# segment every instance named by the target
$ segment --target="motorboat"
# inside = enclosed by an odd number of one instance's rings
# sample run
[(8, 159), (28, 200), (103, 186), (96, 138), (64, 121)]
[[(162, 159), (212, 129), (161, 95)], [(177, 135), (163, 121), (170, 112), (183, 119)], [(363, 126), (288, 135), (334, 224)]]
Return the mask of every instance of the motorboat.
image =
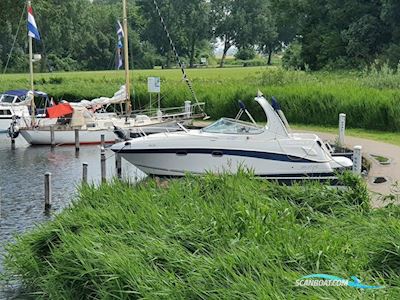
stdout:
[(33, 100), (36, 102), (34, 115), (36, 119), (41, 120), (46, 119), (46, 113), (45, 108), (53, 106), (53, 102), (46, 93), (39, 91), (32, 92), (27, 90), (11, 90), (0, 94), (0, 133), (7, 133), (13, 120), (17, 126), (25, 126), (31, 124), (32, 113), (32, 109), (31, 105)]
[(352, 168), (352, 161), (345, 157), (337, 156), (333, 157), (332, 154), (324, 143), (317, 135), (311, 134), (290, 133), (288, 125), (283, 113), (277, 106), (277, 102), (273, 101), (272, 106), (260, 92), (254, 100), (262, 107), (266, 117), (266, 126), (261, 126), (257, 124), (246, 109), (242, 107), (240, 116), (245, 111), (253, 122), (243, 122), (238, 117), (234, 119), (223, 118), (202, 129), (196, 130), (189, 130), (182, 126), (182, 131), (178, 132), (156, 134), (133, 139), (129, 141), (116, 144), (111, 147), (112, 151), (119, 154), (146, 174), (161, 177), (176, 177), (183, 176), (188, 173), (198, 175), (208, 172), (217, 173), (235, 173), (241, 169), (251, 170), (255, 176), (275, 179), (279, 180), (312, 178), (331, 179), (336, 178), (336, 173)]

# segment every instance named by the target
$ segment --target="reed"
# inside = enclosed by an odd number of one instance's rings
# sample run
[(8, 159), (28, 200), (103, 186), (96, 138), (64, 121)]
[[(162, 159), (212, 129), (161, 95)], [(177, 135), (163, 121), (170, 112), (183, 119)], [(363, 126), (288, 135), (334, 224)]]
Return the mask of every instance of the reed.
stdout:
[[(347, 123), (349, 127), (374, 130), (395, 131), (400, 130), (400, 77), (399, 72), (392, 72), (384, 68), (379, 69), (373, 68), (358, 72), (330, 73), (326, 72), (308, 73), (308, 72), (284, 70), (278, 67), (250, 67), (246, 68), (207, 69), (187, 70), (192, 80), (199, 99), (207, 103), (207, 112), (214, 119), (224, 116), (234, 116), (238, 108), (237, 100), (243, 100), (261, 121), (264, 116), (257, 105), (252, 101), (259, 88), (268, 97), (273, 96), (277, 97), (290, 122), (310, 125), (331, 126), (337, 125), (338, 113), (347, 113)], [(99, 72), (36, 74), (36, 88), (46, 91), (58, 99), (64, 99), (73, 101), (111, 95), (124, 83), (123, 72), (107, 71)], [(179, 70), (148, 70), (132, 71), (133, 78), (135, 107), (140, 108), (148, 104), (147, 76), (159, 76), (162, 80), (163, 106), (181, 106), (185, 100), (191, 100), (191, 96), (183, 81)], [(28, 78), (24, 75), (4, 75), (0, 83), (0, 90), (28, 87)]]
[[(160, 183), (150, 179), (136, 186), (117, 181), (97, 187), (84, 185), (76, 202), (52, 221), (17, 239), (16, 243), (8, 246), (9, 253), (6, 261), (8, 276), (17, 275), (23, 280), (27, 293), (43, 299), (322, 299), (396, 299), (400, 297), (399, 249), (400, 207), (370, 210), (367, 190), (359, 179), (346, 175), (345, 181), (351, 188), (344, 190), (336, 190), (320, 184), (288, 187), (253, 179), (249, 174), (192, 177)], [(354, 275), (371, 285), (386, 285), (385, 289), (370, 291), (359, 290), (348, 287), (295, 287), (295, 280), (312, 273), (326, 273), (347, 278)]]

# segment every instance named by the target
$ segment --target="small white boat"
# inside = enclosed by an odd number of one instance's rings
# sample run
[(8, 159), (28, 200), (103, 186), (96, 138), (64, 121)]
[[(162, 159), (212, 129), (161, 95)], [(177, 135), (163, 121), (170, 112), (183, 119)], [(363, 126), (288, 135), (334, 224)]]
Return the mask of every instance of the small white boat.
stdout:
[(256, 176), (283, 180), (288, 179), (292, 180), (309, 178), (332, 179), (336, 178), (335, 173), (352, 167), (352, 161), (344, 157), (333, 157), (323, 142), (318, 136), (311, 134), (290, 134), (284, 116), (274, 109), (260, 93), (255, 99), (264, 110), (267, 120), (267, 125), (263, 126), (234, 119), (223, 118), (200, 130), (188, 130), (182, 126), (183, 131), (174, 133), (165, 133), (142, 137), (114, 145), (111, 149), (148, 175), (161, 176), (183, 176), (187, 173), (200, 175), (206, 172), (220, 173), (225, 172), (234, 173), (243, 168), (251, 169)]
[[(12, 91), (7, 91), (0, 95), (0, 133), (6, 133), (8, 132), (12, 122), (16, 122), (15, 126), (26, 126), (31, 124), (31, 105), (35, 97), (37, 102), (42, 102), (35, 105), (35, 119), (42, 119), (46, 118), (45, 108), (52, 106), (52, 101), (47, 94), (39, 91), (32, 92), (27, 90), (10, 90)], [(55, 123), (55, 120), (51, 121), (47, 120), (51, 123)]]

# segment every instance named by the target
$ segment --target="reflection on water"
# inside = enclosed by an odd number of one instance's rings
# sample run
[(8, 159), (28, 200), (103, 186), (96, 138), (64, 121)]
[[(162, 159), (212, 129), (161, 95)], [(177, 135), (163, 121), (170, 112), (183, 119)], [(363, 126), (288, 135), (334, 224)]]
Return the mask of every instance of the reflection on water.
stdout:
[[(4, 254), (4, 245), (8, 242), (12, 241), (12, 237), (17, 233), (21, 233), (50, 218), (43, 213), (44, 207), (44, 175), (47, 171), (52, 173), (53, 209), (57, 212), (69, 204), (76, 195), (76, 188), (82, 176), (82, 163), (86, 161), (89, 165), (88, 177), (90, 182), (100, 182), (100, 146), (82, 146), (78, 158), (76, 156), (74, 147), (58, 147), (53, 150), (48, 147), (29, 147), (21, 137), (17, 139), (17, 149), (12, 152), (10, 140), (0, 133), (0, 264), (0, 274), (2, 270), (2, 254)], [(123, 160), (123, 176), (131, 178), (143, 178), (144, 174)], [(115, 161), (113, 153), (107, 149), (107, 174), (109, 178), (115, 175)]]

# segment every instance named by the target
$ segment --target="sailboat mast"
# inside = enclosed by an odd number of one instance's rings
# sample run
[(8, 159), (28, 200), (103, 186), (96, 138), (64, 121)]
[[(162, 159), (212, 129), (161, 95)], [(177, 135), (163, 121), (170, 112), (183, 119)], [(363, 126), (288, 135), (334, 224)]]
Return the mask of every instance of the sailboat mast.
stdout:
[(126, 0), (123, 0), (123, 18), (124, 40), (124, 52), (125, 74), (125, 79), (126, 83), (125, 83), (127, 99), (126, 100), (126, 115), (130, 115), (132, 111), (132, 108), (130, 98), (130, 80), (129, 59), (129, 54), (128, 33), (128, 27), (127, 8), (127, 4)]
[[(30, 87), (33, 94), (33, 97), (31, 103), (32, 122), (34, 121), (35, 117), (35, 112), (36, 110), (34, 98), (34, 82), (33, 63), (33, 40), (31, 36), (28, 36), (29, 50), (29, 56), (30, 76)], [(31, 6), (31, 1), (27, 1), (28, 10)]]

